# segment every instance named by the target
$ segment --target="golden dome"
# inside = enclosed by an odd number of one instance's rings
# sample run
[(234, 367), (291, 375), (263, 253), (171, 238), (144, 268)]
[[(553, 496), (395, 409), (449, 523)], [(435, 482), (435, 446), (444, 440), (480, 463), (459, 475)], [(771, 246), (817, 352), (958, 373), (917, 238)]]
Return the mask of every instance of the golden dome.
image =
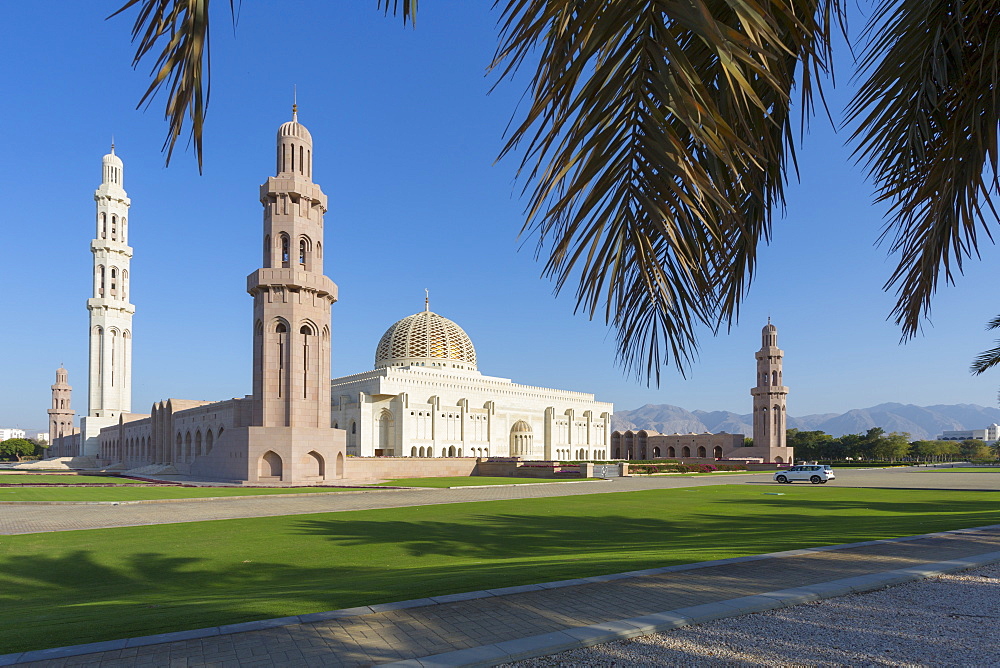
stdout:
[(476, 370), (476, 353), (471, 340), (461, 327), (452, 321), (429, 310), (425, 310), (397, 321), (383, 335), (378, 344), (375, 356), (375, 368), (391, 366), (440, 366), (471, 370)]

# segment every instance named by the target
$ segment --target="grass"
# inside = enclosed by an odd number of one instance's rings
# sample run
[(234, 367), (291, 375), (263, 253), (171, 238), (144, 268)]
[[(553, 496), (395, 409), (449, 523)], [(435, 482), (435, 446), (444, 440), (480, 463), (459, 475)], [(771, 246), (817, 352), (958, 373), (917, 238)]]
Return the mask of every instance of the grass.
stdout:
[(947, 473), (995, 473), (1000, 472), (1000, 466), (994, 467), (965, 467), (943, 468), (931, 468), (919, 470), (920, 472)]
[(780, 497), (759, 487), (707, 486), (692, 488), (442, 505), (7, 536), (0, 543), (0, 653), (127, 637), (495, 587), (548, 581), (814, 546), (901, 536), (1000, 522), (1000, 492), (862, 489), (810, 486), (783, 486)]
[(587, 480), (596, 480), (592, 478), (580, 478), (558, 479), (475, 476), (462, 476), (460, 477), (441, 477), (396, 479), (380, 484), (380, 486), (446, 488), (450, 487), (492, 485), (521, 484), (540, 483), (554, 483)]
[(336, 489), (308, 487), (288, 488), (200, 487), (140, 486), (100, 487), (40, 487), (21, 486), (17, 487), (0, 487), (0, 502), (53, 501), (64, 501), (87, 502), (174, 499), (284, 494), (336, 492)]
[(32, 474), (0, 474), (0, 484), (22, 484), (26, 485), (37, 484), (52, 484), (69, 485), (92, 484), (118, 484), (122, 485), (137, 484), (143, 484), (139, 481), (115, 476), (85, 475), (66, 474), (60, 475)]

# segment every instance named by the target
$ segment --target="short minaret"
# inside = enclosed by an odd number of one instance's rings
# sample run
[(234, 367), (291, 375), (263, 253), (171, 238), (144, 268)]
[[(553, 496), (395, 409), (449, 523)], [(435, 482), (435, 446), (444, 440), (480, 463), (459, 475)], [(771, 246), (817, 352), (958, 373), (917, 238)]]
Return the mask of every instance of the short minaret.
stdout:
[(98, 418), (114, 418), (131, 411), (132, 318), (135, 308), (130, 302), (130, 263), (133, 253), (128, 241), (130, 201), (123, 187), (123, 164), (111, 144), (111, 152), (102, 159), (103, 179), (94, 196), (96, 204), (96, 233), (91, 245), (93, 256), (93, 296), (87, 302), (90, 328), (88, 416)]
[(756, 353), (757, 367), (757, 379), (756, 386), (750, 390), (753, 397), (753, 448), (786, 448), (786, 399), (789, 389), (783, 385), (782, 370), (783, 351), (777, 347), (777, 329), (768, 318), (768, 324), (762, 329), (762, 348)]
[(57, 438), (74, 434), (75, 411), (71, 407), (71, 400), (72, 388), (68, 383), (68, 371), (61, 366), (56, 372), (56, 382), (51, 386), (52, 394), (52, 407), (47, 411), (49, 416), (49, 444), (55, 444)]
[(277, 133), (276, 172), (260, 189), (260, 200), (263, 206), (263, 267), (248, 276), (247, 288), (254, 301), (253, 370), (253, 391), (254, 407), (251, 426), (330, 428), (330, 328), (331, 306), (337, 299), (337, 287), (323, 272), (323, 217), (327, 209), (327, 197), (312, 180), (313, 148), (311, 133), (297, 120), (297, 107), (293, 105), (292, 120), (281, 125)]

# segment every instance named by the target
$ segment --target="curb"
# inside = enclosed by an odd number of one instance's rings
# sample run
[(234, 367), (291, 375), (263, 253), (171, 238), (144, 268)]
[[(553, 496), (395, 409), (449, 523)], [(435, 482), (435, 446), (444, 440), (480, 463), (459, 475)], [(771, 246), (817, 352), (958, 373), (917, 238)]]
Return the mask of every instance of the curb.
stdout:
[[(821, 599), (866, 591), (1000, 562), (999, 551), (947, 561), (859, 576), (806, 586), (716, 602), (628, 619), (607, 622), (415, 659), (383, 664), (402, 667), (425, 666), (488, 666), (651, 633), (743, 614), (791, 606)], [(999, 524), (917, 535), (799, 549), (589, 577), (460, 593), (233, 624), (0, 655), (0, 667), (29, 662), (58, 659), (86, 654), (312, 623), (389, 611), (516, 594), (526, 592), (693, 570), (729, 564), (805, 555), (814, 553), (1000, 529)]]

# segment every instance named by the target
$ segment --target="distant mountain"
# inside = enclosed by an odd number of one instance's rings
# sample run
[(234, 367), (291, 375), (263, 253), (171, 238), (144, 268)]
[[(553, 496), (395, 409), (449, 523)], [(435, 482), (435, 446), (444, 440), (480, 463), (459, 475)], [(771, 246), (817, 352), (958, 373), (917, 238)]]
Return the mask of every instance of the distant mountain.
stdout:
[[(896, 403), (885, 403), (868, 408), (854, 409), (842, 414), (830, 413), (787, 418), (788, 427), (803, 430), (821, 430), (834, 436), (839, 436), (850, 433), (863, 433), (872, 427), (881, 427), (888, 432), (897, 431), (908, 432), (913, 439), (933, 439), (945, 430), (981, 429), (993, 423), (1000, 423), (1000, 409), (971, 404), (920, 406)], [(676, 406), (647, 404), (639, 409), (614, 412), (611, 420), (612, 430), (649, 429), (662, 433), (720, 432), (752, 434), (752, 414), (741, 415), (726, 411), (690, 411)]]

